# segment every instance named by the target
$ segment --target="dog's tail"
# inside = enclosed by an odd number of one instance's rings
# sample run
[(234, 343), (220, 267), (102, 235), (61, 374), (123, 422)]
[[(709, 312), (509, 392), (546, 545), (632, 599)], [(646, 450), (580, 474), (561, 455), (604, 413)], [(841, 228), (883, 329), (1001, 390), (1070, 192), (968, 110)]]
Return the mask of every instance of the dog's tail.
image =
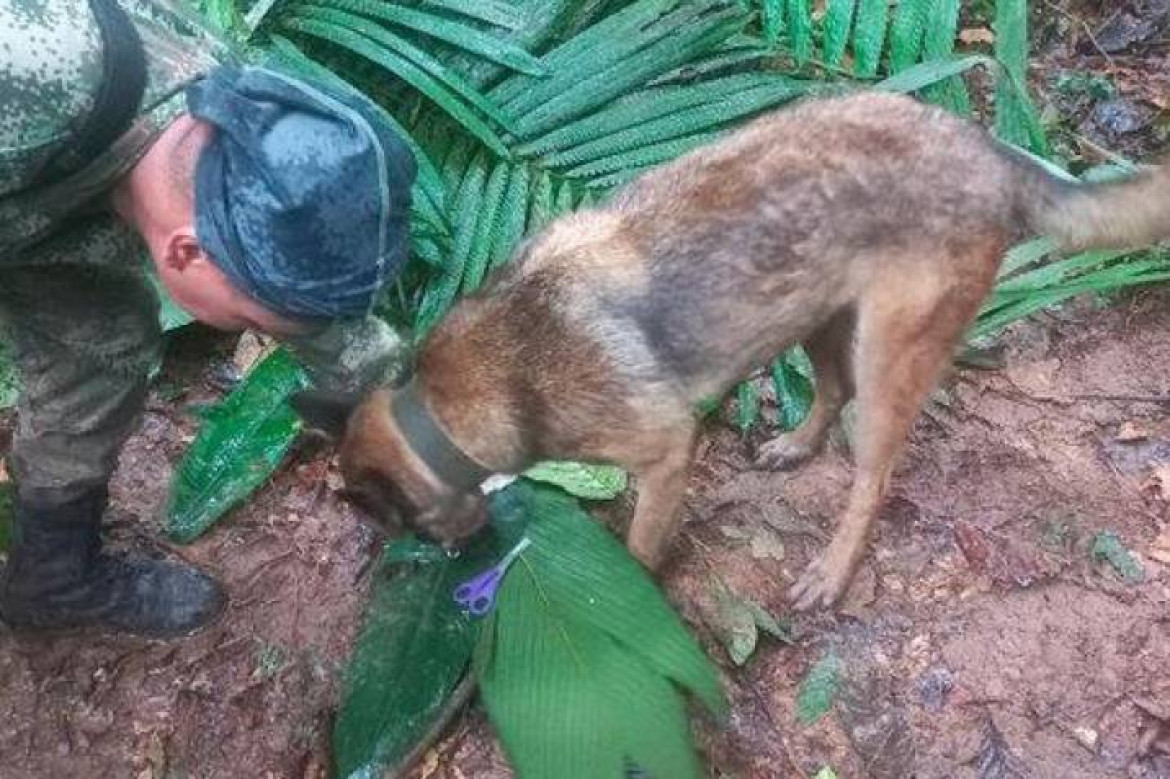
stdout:
[(1018, 202), (1030, 232), (1050, 236), (1065, 250), (1080, 250), (1092, 248), (1124, 248), (1145, 246), (1170, 238), (1170, 164), (1147, 169), (1123, 180), (1098, 183), (1069, 182), (1058, 178), (1031, 161), (1022, 164), (1023, 179)]

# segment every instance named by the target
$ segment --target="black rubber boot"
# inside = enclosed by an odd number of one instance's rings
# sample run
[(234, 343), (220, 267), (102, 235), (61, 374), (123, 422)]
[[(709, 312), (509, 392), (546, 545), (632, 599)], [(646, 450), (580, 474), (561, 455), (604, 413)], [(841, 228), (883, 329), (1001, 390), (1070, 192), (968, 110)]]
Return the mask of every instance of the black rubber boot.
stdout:
[(187, 635), (212, 622), (222, 611), (227, 599), (218, 582), (186, 565), (139, 558), (124, 558), (102, 552), (99, 529), (108, 498), (105, 486), (65, 504), (32, 506), (18, 497), (14, 501), (12, 542), (8, 564), (0, 577), (0, 619), (15, 629), (47, 629), (94, 628), (155, 638), (169, 638)]

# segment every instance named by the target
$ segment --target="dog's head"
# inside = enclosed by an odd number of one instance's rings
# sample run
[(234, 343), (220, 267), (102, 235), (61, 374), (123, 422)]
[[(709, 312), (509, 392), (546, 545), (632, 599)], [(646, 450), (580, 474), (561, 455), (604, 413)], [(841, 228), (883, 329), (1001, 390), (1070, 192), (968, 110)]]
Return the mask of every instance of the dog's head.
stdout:
[(308, 426), (315, 428), (340, 441), (340, 464), (345, 485), (343, 495), (365, 513), (380, 530), (394, 537), (410, 530), (445, 544), (453, 544), (474, 534), (488, 522), (485, 498), (477, 489), (461, 489), (449, 484), (433, 471), (410, 446), (391, 412), (395, 394), (389, 390), (379, 390), (364, 398), (311, 391), (299, 393), (292, 398), (292, 405)]

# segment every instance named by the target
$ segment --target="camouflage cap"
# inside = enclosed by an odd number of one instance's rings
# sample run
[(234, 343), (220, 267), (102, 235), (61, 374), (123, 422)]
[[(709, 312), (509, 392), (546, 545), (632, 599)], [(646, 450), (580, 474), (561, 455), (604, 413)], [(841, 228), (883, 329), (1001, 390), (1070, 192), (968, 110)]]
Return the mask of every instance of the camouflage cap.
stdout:
[(381, 287), (406, 260), (410, 190), (417, 170), (413, 155), (402, 139), (379, 115), (379, 109), (356, 91), (344, 92), (264, 68), (224, 66), (187, 88), (190, 114), (213, 125), (218, 131), (200, 156), (196, 174), (196, 232), (202, 246), (235, 284), (278, 314), (315, 319), (359, 316), (369, 311)]

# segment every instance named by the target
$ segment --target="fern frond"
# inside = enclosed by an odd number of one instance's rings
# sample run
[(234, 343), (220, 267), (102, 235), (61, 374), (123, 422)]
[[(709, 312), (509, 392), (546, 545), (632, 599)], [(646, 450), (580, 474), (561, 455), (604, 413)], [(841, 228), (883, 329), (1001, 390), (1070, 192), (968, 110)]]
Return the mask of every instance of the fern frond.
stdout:
[(495, 248), (495, 243), (498, 239), (498, 224), (504, 197), (511, 179), (513, 166), (502, 161), (494, 166), (481, 195), (478, 200), (474, 214), (475, 227), (471, 232), (471, 242), (463, 273), (461, 288), (462, 294), (467, 294), (477, 289), (482, 281)]
[(836, 66), (840, 64), (846, 50), (853, 21), (857, 0), (830, 0), (825, 17), (824, 56), (826, 63), (832, 66)]
[(813, 54), (812, 15), (809, 0), (787, 0), (785, 19), (790, 48), (797, 63), (802, 64), (810, 60)]
[(469, 25), (449, 20), (442, 17), (387, 2), (376, 2), (372, 0), (328, 0), (328, 8), (346, 11), (408, 29), (447, 43), (519, 72), (537, 76), (547, 75), (548, 70), (540, 61), (523, 49), (496, 36), (487, 34)]
[(899, 0), (890, 32), (890, 72), (897, 73), (915, 64), (921, 58), (926, 26), (931, 7), (938, 0)]
[(502, 0), (442, 0), (426, 0), (421, 7), (440, 9), (507, 30), (516, 30), (521, 26), (522, 21), (518, 8)]
[(523, 236), (528, 212), (528, 203), (531, 187), (532, 189), (530, 165), (524, 164), (514, 167), (501, 205), (489, 260), (488, 271), (505, 263), (511, 258), (514, 248)]
[(762, 84), (752, 89), (735, 93), (724, 92), (722, 97), (703, 104), (692, 106), (620, 131), (612, 132), (596, 140), (544, 158), (541, 162), (552, 167), (580, 164), (633, 151), (647, 146), (660, 144), (683, 137), (725, 126), (745, 117), (786, 102), (807, 93), (808, 85), (778, 76), (774, 84)]
[[(952, 60), (958, 31), (960, 0), (935, 0), (928, 15), (924, 39), (924, 61), (933, 60)], [(971, 111), (969, 95), (965, 84), (958, 78), (948, 80), (926, 91), (926, 98), (961, 115), (969, 115)]]
[[(501, 156), (508, 156), (507, 148), (498, 134), (484, 121), (471, 110), (468, 103), (486, 109), (485, 113), (500, 115), (499, 111), (458, 77), (448, 74), (443, 81), (397, 52), (397, 45), (405, 42), (390, 33), (369, 25), (362, 26), (360, 18), (322, 8), (323, 13), (310, 16), (293, 15), (281, 22), (284, 28), (318, 38), (348, 50), (394, 73), (445, 110), (468, 131)], [(354, 20), (362, 32), (355, 31), (353, 24)]]
[(873, 78), (878, 72), (886, 37), (889, 12), (889, 0), (858, 0), (859, 4), (856, 14), (853, 43), (856, 75), (863, 78)]
[(517, 122), (516, 132), (521, 138), (528, 138), (553, 129), (615, 99), (631, 89), (642, 85), (652, 77), (678, 65), (725, 40), (743, 26), (743, 18), (737, 13), (729, 11), (710, 15), (688, 28), (678, 29), (668, 38), (660, 40), (618, 64), (607, 68), (588, 78), (583, 79), (558, 96), (524, 114)]
[(652, 144), (627, 152), (600, 159), (568, 170), (565, 174), (568, 178), (593, 180), (588, 182), (590, 187), (605, 187), (624, 181), (644, 169), (673, 159), (686, 152), (712, 141), (722, 133), (717, 132), (704, 132), (693, 135)]

